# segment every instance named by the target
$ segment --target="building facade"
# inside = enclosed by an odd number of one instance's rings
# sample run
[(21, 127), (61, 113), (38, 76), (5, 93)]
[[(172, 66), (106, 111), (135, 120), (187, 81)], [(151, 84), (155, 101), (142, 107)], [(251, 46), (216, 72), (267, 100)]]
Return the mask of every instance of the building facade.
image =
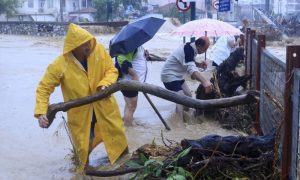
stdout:
[(300, 12), (300, 0), (273, 0), (274, 4), (273, 5), (274, 9), (273, 9), (276, 14), (291, 15), (299, 14)]
[[(65, 21), (63, 22), (70, 21), (80, 21), (79, 17), (88, 21), (93, 21), (93, 17), (92, 15), (96, 10), (92, 6), (92, 0), (24, 0), (23, 4), (18, 7), (16, 16), (6, 20), (16, 21), (14, 20), (25, 21)], [(73, 20), (76, 19), (78, 20)]]

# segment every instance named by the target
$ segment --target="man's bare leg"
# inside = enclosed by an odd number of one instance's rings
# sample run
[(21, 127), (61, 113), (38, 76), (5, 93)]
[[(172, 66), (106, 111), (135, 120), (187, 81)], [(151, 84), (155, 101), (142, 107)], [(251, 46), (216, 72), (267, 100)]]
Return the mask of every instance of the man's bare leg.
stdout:
[[(183, 94), (189, 97), (192, 97), (191, 91), (186, 82), (184, 82), (181, 87), (182, 87)], [(189, 111), (189, 107), (184, 106), (183, 109), (185, 111)]]
[(136, 109), (137, 105), (138, 96), (132, 98), (124, 97), (125, 101), (124, 115), (123, 119), (125, 127), (126, 126), (131, 126), (133, 121), (133, 115)]
[[(176, 104), (176, 112), (181, 120), (182, 118), (183, 120), (183, 105), (179, 104)], [(183, 95), (184, 95), (184, 94), (183, 90), (181, 90), (177, 92), (178, 94)]]

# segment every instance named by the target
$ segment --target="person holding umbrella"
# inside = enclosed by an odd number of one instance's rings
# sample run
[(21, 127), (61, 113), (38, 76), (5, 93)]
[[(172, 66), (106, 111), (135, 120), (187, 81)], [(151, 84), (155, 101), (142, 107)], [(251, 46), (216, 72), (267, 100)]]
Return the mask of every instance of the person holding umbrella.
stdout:
[[(117, 56), (116, 66), (118, 67), (119, 71), (119, 80), (134, 80), (142, 82), (145, 82), (147, 73), (147, 62), (146, 58), (148, 58), (149, 54), (147, 50), (146, 50), (141, 46), (140, 46), (132, 52), (122, 55)], [(133, 91), (121, 90), (122, 93), (124, 97), (125, 103), (124, 114), (123, 119), (125, 126), (131, 126), (133, 121), (133, 115), (135, 111), (137, 106), (138, 96), (138, 91)]]
[[(172, 52), (165, 62), (161, 72), (161, 80), (166, 88), (167, 89), (178, 93), (187, 96), (192, 97), (191, 92), (184, 79), (184, 74), (187, 73), (191, 76), (191, 78), (201, 82), (205, 89), (205, 92), (208, 93), (212, 91), (212, 86), (211, 82), (203, 77), (203, 75), (199, 72), (198, 67), (207, 68), (206, 62), (199, 63), (195, 61), (195, 57), (199, 54), (205, 53), (208, 48), (210, 44), (209, 38), (204, 36), (199, 38), (194, 42), (185, 44), (180, 46)], [(182, 120), (183, 118), (183, 106), (179, 104), (176, 105), (176, 110)]]
[[(49, 104), (49, 100), (50, 96), (56, 87), (60, 85), (63, 95), (65, 101), (67, 101), (91, 95), (103, 90), (117, 81), (118, 73), (117, 69), (114, 67), (113, 62), (103, 45), (97, 43), (95, 37), (87, 31), (77, 25), (70, 23), (67, 34), (65, 39), (63, 53), (59, 56), (48, 67), (36, 90), (36, 103), (34, 112), (34, 116), (38, 119), (38, 123), (41, 128), (46, 128), (50, 125), (46, 115)], [(88, 164), (89, 153), (100, 143), (103, 142), (109, 159), (112, 164), (123, 154), (128, 152), (128, 148), (125, 131), (118, 106), (114, 97), (111, 95), (105, 99), (89, 104), (71, 109), (67, 112), (68, 118), (67, 124), (76, 156), (79, 163), (78, 171), (83, 171)]]
[[(111, 57), (117, 57), (116, 66), (119, 70), (119, 79), (135, 80), (145, 82), (147, 69), (146, 59), (149, 55), (148, 51), (144, 50), (142, 45), (151, 39), (156, 33), (166, 20), (160, 18), (149, 16), (145, 16), (129, 24), (124, 27), (112, 38), (110, 42), (109, 49)], [(121, 91), (123, 94), (125, 99), (125, 103), (124, 115), (123, 120), (125, 125), (132, 125), (133, 117), (137, 104), (138, 92), (136, 91)], [(145, 96), (149, 102), (151, 104), (148, 96), (144, 93)]]

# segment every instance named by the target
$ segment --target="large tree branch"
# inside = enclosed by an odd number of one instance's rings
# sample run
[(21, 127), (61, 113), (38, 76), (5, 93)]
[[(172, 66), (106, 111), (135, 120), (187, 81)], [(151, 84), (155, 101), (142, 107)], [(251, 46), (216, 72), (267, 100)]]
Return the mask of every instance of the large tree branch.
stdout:
[(139, 91), (159, 97), (173, 102), (179, 104), (192, 108), (202, 109), (217, 108), (221, 108), (256, 102), (260, 94), (256, 91), (250, 91), (246, 94), (241, 95), (227, 98), (216, 99), (204, 100), (199, 100), (195, 99), (182, 95), (177, 94), (176, 92), (170, 91), (158, 86), (153, 85), (146, 83), (141, 83), (137, 81), (123, 80), (116, 83), (108, 87), (103, 91), (90, 96), (68, 101), (69, 102), (64, 102), (53, 104), (48, 107), (47, 116), (49, 123), (49, 127), (54, 119), (57, 112), (60, 111), (67, 111), (72, 108), (77, 107), (91, 103), (102, 99), (107, 97), (112, 94), (120, 90), (132, 90)]
[(85, 173), (86, 175), (102, 177), (105, 177), (118, 176), (130, 173), (136, 172), (140, 170), (142, 168), (129, 168), (127, 169), (116, 170), (108, 171), (103, 171), (91, 170), (87, 170)]

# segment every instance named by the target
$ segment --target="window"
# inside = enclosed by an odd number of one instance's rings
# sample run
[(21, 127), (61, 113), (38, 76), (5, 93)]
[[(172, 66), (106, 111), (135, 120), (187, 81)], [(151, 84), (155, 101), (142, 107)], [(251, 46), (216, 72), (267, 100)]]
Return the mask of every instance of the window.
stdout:
[(53, 0), (47, 0), (47, 7), (49, 8), (53, 8)]
[(85, 8), (87, 7), (87, 3), (86, 0), (82, 0), (82, 7)]
[(39, 0), (38, 3), (38, 7), (40, 8), (44, 8), (45, 2), (45, 0)]
[(92, 0), (87, 0), (87, 7), (92, 7)]
[(65, 8), (66, 6), (66, 0), (61, 0), (61, 4), (62, 8)]
[(34, 3), (33, 0), (28, 0), (28, 8), (33, 8), (34, 7)]
[(45, 0), (39, 0), (38, 3), (38, 9), (39, 7), (38, 12), (43, 13), (44, 11)]

